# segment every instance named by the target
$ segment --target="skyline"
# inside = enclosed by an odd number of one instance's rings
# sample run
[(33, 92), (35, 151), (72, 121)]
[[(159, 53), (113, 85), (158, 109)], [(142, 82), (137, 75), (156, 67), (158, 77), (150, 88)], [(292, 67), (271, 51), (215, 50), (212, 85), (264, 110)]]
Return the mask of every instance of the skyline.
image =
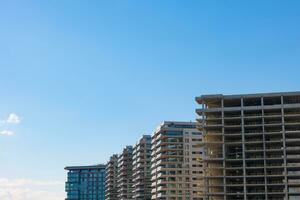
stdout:
[[(284, 4), (280, 1), (222, 2), (218, 1), (202, 2), (178, 2), (166, 1), (140, 2), (92, 1), (88, 3), (81, 1), (47, 2), (31, 1), (15, 1), (0, 1), (0, 44), (0, 58), (1, 80), (3, 97), (0, 102), (0, 162), (0, 180), (7, 185), (30, 185), (31, 191), (46, 191), (51, 196), (64, 195), (63, 186), (66, 177), (64, 167), (71, 165), (88, 165), (106, 162), (112, 153), (119, 153), (125, 145), (132, 145), (144, 134), (151, 134), (162, 121), (193, 121), (197, 118), (195, 111), (198, 107), (195, 101), (195, 96), (218, 93), (229, 94), (271, 92), (299, 91), (299, 83), (300, 29), (298, 25), (300, 2), (294, 0)], [(0, 197), (7, 194), (8, 189), (0, 189)], [(55, 188), (51, 190), (44, 187), (49, 184)]]

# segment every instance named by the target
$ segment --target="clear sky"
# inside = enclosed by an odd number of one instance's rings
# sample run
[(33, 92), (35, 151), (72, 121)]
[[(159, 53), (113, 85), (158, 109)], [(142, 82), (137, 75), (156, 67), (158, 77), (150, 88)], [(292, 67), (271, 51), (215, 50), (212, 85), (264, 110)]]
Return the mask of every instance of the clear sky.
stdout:
[(6, 189), (0, 191), (1, 200), (19, 200), (9, 186), (22, 182), (18, 190), (21, 194), (28, 185), (35, 191), (49, 192), (43, 197), (26, 197), (31, 200), (51, 200), (62, 199), (65, 176), (64, 166), (104, 163), (111, 154), (120, 152), (125, 145), (133, 144), (143, 134), (150, 134), (162, 120), (193, 120), (197, 117), (194, 111), (197, 107), (194, 98), (202, 94), (221, 93), (228, 94), (300, 90), (300, 1), (255, 0), (203, 1), (158, 1), (123, 1), (77, 0), (31, 1), (1, 0), (0, 5), (0, 83), (1, 87), (0, 110), (0, 183), (8, 185)]

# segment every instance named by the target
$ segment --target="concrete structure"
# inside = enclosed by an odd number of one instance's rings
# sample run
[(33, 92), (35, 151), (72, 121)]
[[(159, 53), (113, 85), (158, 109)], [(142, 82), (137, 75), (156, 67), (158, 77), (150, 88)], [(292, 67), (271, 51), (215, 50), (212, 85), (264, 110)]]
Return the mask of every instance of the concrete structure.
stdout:
[(117, 186), (117, 182), (118, 164), (118, 155), (116, 154), (112, 155), (106, 166), (106, 171), (105, 190), (105, 199), (108, 200), (118, 200), (117, 195), (118, 190)]
[(202, 159), (202, 150), (201, 146), (202, 140), (202, 134), (196, 128), (196, 123), (192, 122), (163, 122), (154, 133), (152, 137), (152, 160), (151, 158), (152, 192), (151, 190), (153, 200), (201, 200), (203, 196), (202, 188), (203, 182), (202, 167), (201, 163)]
[(68, 175), (66, 184), (66, 188), (67, 196), (66, 200), (104, 200), (105, 198), (105, 165), (94, 165), (92, 166), (76, 166), (66, 167), (65, 170), (68, 170)]
[(133, 165), (132, 167), (133, 148), (132, 146), (128, 146), (123, 149), (123, 150), (118, 159), (118, 174), (117, 178), (118, 196), (118, 200), (131, 200), (133, 195), (132, 190), (133, 190), (132, 185), (133, 185), (132, 176), (133, 170), (132, 172)]
[(150, 200), (151, 198), (151, 170), (150, 172), (151, 164), (151, 136), (149, 135), (143, 135), (142, 137), (137, 143), (134, 147), (133, 152), (133, 199), (138, 200)]
[(288, 92), (286, 93), (273, 93), (238, 95), (204, 95), (195, 99), (203, 107), (195, 111), (200, 115), (199, 130), (203, 132), (203, 143), (206, 154), (203, 161), (204, 167), (204, 179), (205, 199), (212, 200), (292, 200), (300, 199), (300, 92)]

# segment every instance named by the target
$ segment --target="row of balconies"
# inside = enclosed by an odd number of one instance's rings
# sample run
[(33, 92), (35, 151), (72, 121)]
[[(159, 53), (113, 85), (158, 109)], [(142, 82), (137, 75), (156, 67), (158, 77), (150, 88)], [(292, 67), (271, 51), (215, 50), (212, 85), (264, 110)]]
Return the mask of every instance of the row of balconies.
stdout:
[[(197, 109), (197, 111), (199, 114), (200, 115), (203, 113), (208, 113), (205, 115), (217, 117), (221, 115), (218, 114), (223, 110), (228, 113), (233, 112), (237, 112), (242, 110), (241, 107), (242, 106), (228, 107), (224, 107), (218, 106), (220, 107), (209, 107), (202, 109)], [(249, 114), (254, 113), (254, 114), (262, 112), (264, 109), (264, 112), (268, 113), (273, 111), (280, 112), (281, 110), (281, 105), (271, 106), (267, 105), (261, 106), (263, 105), (259, 105), (255, 106), (249, 106), (251, 107), (245, 106), (243, 107), (243, 111), (248, 113)], [(284, 104), (282, 105), (283, 107), (284, 113), (289, 114), (300, 114), (299, 105), (290, 105)]]
[(143, 162), (133, 163), (133, 165), (132, 169), (135, 170), (139, 170), (151, 165), (150, 163), (151, 162), (146, 160)]
[[(264, 160), (259, 160), (253, 163), (253, 161), (247, 161), (246, 164), (245, 168), (248, 169), (269, 168), (267, 169), (283, 168), (285, 167), (283, 161), (279, 162), (272, 160), (266, 160), (266, 164), (264, 164)], [(225, 169), (231, 170), (232, 169), (242, 169), (243, 167), (243, 165), (242, 160), (238, 160), (237, 162), (225, 161), (226, 167), (223, 167), (222, 162), (219, 164), (216, 163), (218, 162), (210, 162), (213, 164), (208, 167), (204, 167), (204, 169), (220, 170)], [(298, 163), (287, 163), (286, 167), (289, 168), (291, 168), (296, 167), (294, 168), (300, 167), (300, 162)]]
[[(265, 143), (267, 146), (268, 144), (270, 145), (276, 143), (280, 143), (283, 147), (283, 142), (286, 142), (287, 145), (291, 145), (291, 144), (300, 142), (300, 138), (296, 138), (286, 137), (285, 140), (281, 137), (266, 137), (264, 141), (263, 139), (258, 137), (254, 138), (246, 138), (243, 142), (242, 138), (226, 139), (223, 142), (222, 138), (214, 137), (208, 138), (210, 137), (206, 137), (206, 138), (201, 144), (205, 146), (210, 145), (210, 146), (226, 144), (227, 146), (232, 145), (240, 145), (244, 143), (247, 144), (251, 145), (252, 144), (261, 144)], [(269, 146), (267, 147), (270, 148)]]
[(225, 125), (237, 125), (241, 124), (242, 119), (244, 120), (244, 124), (251, 124), (251, 122), (260, 124), (264, 121), (264, 123), (269, 123), (267, 124), (274, 123), (280, 123), (284, 121), (286, 122), (295, 123), (299, 123), (300, 113), (296, 114), (298, 115), (292, 114), (293, 115), (287, 114), (282, 114), (279, 112), (277, 113), (266, 114), (258, 113), (252, 113), (250, 114), (244, 113), (244, 116), (238, 115), (235, 117), (229, 117), (229, 118), (225, 116), (223, 118), (219, 117), (207, 117), (200, 121), (200, 124), (205, 125), (213, 125), (222, 124), (223, 120)]
[[(257, 152), (253, 153), (252, 151), (250, 155), (250, 153), (246, 153), (245, 161), (246, 160), (262, 160), (267, 159), (265, 160), (279, 159), (283, 159), (285, 158), (283, 154), (282, 156), (282, 153), (278, 154), (272, 153), (267, 153), (266, 155), (260, 154), (262, 153), (257, 154)], [(203, 160), (208, 161), (225, 160), (229, 162), (229, 161), (236, 160), (242, 160), (244, 159), (242, 154), (238, 154), (226, 155), (225, 157), (221, 154), (216, 154), (208, 156), (207, 156), (203, 158)], [(300, 156), (291, 154), (286, 156), (286, 159), (300, 159)]]
[(126, 167), (127, 166), (132, 165), (132, 159), (125, 159), (127, 160), (123, 159), (125, 160), (120, 160), (118, 163), (118, 168), (120, 168), (124, 166)]
[(235, 127), (237, 128), (242, 126), (247, 127), (257, 127), (261, 126), (280, 125), (284, 124), (287, 125), (300, 124), (300, 120), (299, 119), (285, 120), (281, 119), (283, 118), (279, 118), (276, 120), (272, 118), (272, 120), (270, 119), (266, 120), (265, 118), (264, 122), (262, 119), (258, 120), (257, 119), (245, 120), (244, 118), (244, 123), (242, 124), (241, 120), (237, 120), (233, 121), (234, 120), (229, 121), (225, 121), (223, 124), (222, 121), (203, 121), (203, 123), (199, 125), (206, 128), (211, 127), (230, 127), (234, 128)]
[(133, 175), (134, 176), (147, 176), (151, 174), (150, 168), (147, 167), (147, 168), (142, 169), (138, 170), (134, 170)]
[(142, 158), (148, 158), (146, 157), (151, 156), (151, 152), (150, 151), (148, 152), (140, 152), (133, 154), (133, 155), (132, 159), (135, 160), (140, 158), (144, 159)]
[[(284, 180), (283, 178), (279, 179), (276, 177), (267, 177), (267, 182), (265, 182), (264, 177), (258, 178), (253, 178), (249, 179), (249, 177), (246, 178), (248, 178), (244, 184), (243, 179), (244, 178), (240, 178), (233, 177), (229, 178), (226, 178), (226, 183), (214, 181), (215, 182), (209, 182), (208, 184), (204, 184), (203, 188), (204, 187), (209, 188), (223, 188), (224, 186), (229, 187), (240, 187), (241, 185), (250, 187), (257, 186), (271, 186), (269, 187), (284, 186), (285, 184)], [(297, 184), (291, 183), (287, 183), (287, 185), (292, 186), (299, 185), (299, 181)], [(224, 180), (223, 178), (222, 181)]]
[[(248, 119), (244, 119), (244, 121), (243, 125), (246, 127), (256, 127), (263, 126), (267, 127), (285, 124), (286, 125), (298, 124), (299, 122), (299, 120), (295, 120), (295, 119), (292, 120), (288, 118), (283, 118), (279, 117), (277, 118), (271, 117), (273, 118), (268, 118), (264, 117), (266, 118), (262, 118), (258, 119), (256, 118)], [(225, 121), (224, 126), (240, 126), (243, 124), (239, 121), (240, 122), (233, 121), (230, 123), (229, 123)], [(210, 123), (205, 124), (208, 125), (210, 125)]]
[(254, 104), (252, 103), (243, 102), (239, 99), (237, 99), (235, 103), (228, 103), (224, 99), (224, 103), (219, 102), (219, 104), (201, 104), (205, 106), (201, 109), (197, 109), (198, 114), (200, 115), (204, 112), (209, 112), (215, 111), (215, 112), (223, 110), (225, 111), (229, 111), (240, 110), (243, 108), (243, 110), (256, 111), (262, 110), (265, 109), (266, 111), (271, 110), (281, 110), (282, 107), (287, 109), (286, 110), (288, 111), (299, 112), (298, 109), (300, 102), (290, 103), (292, 101), (286, 100), (282, 101), (280, 100), (279, 99), (277, 103), (270, 103), (267, 101), (263, 102), (265, 103), (259, 102)]
[[(242, 174), (232, 175), (234, 174), (228, 175), (223, 175), (214, 173), (208, 174), (210, 173), (205, 173), (205, 176), (209, 176), (208, 179), (223, 178), (234, 178), (234, 179), (238, 178), (242, 178), (244, 177)], [(265, 176), (272, 177), (276, 177), (276, 178), (280, 177), (284, 177), (286, 175), (280, 174), (270, 174), (256, 173), (258, 174), (246, 175), (245, 177), (248, 178), (264, 178)]]
[(164, 143), (179, 143), (183, 142), (183, 136), (161, 136), (160, 138), (156, 138), (152, 140), (152, 144), (151, 149), (154, 149), (158, 146)]

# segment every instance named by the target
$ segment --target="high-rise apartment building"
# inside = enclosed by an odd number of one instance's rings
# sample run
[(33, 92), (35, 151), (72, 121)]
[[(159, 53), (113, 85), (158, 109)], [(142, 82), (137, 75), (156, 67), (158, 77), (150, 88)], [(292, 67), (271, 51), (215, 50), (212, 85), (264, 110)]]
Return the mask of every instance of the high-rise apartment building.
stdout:
[(300, 199), (300, 92), (290, 92), (286, 93), (273, 93), (238, 95), (204, 95), (195, 99), (203, 107), (195, 111), (200, 115), (199, 129), (203, 134), (203, 143), (205, 155), (203, 160), (204, 170), (204, 190), (205, 199), (210, 200), (293, 200)]
[(201, 200), (203, 196), (203, 189), (202, 164), (202, 136), (201, 132), (196, 129), (196, 123), (192, 122), (163, 122), (152, 135), (152, 157), (151, 161), (152, 189), (152, 200)]
[(131, 200), (133, 196), (133, 191), (132, 193), (133, 188), (133, 184), (132, 175), (133, 171), (132, 170), (133, 166), (132, 165), (133, 159), (132, 161), (133, 153), (133, 148), (132, 146), (128, 146), (123, 149), (123, 150), (118, 159), (118, 174), (117, 178), (118, 196), (118, 200)]
[(118, 156), (119, 155), (115, 154), (111, 156), (106, 166), (106, 171), (105, 190), (105, 199), (108, 200), (118, 200), (117, 196), (118, 192), (117, 183), (118, 163)]
[(151, 165), (151, 136), (149, 135), (143, 135), (142, 137), (137, 143), (134, 147), (133, 152), (133, 199), (138, 200), (150, 200), (151, 198), (151, 169), (150, 171)]
[(66, 167), (65, 170), (68, 170), (67, 181), (65, 187), (67, 194), (66, 200), (105, 200), (105, 165), (94, 165), (92, 166), (74, 166)]

